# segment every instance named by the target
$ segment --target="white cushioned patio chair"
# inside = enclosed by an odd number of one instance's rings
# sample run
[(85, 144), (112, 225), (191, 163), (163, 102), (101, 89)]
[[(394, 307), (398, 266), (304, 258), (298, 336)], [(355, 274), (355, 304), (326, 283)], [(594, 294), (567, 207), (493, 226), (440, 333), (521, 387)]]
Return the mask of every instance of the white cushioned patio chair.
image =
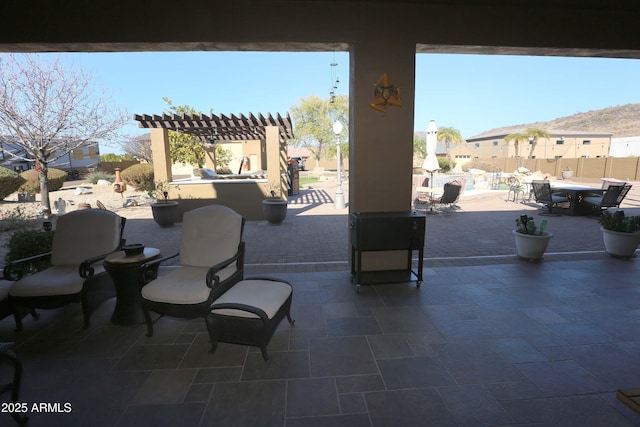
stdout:
[[(6, 317), (13, 314), (13, 310), (9, 301), (9, 290), (11, 286), (14, 282), (0, 277), (0, 319), (4, 319)], [(38, 318), (38, 315), (35, 309), (29, 309), (28, 312), (30, 312), (33, 318)], [(23, 314), (27, 313), (26, 309)]]
[[(126, 219), (112, 212), (99, 209), (85, 209), (71, 212), (58, 217), (51, 252), (9, 263), (5, 269), (5, 273), (10, 280), (15, 280), (9, 289), (9, 299), (16, 323), (17, 331), (22, 329), (21, 314), (24, 314), (24, 308), (35, 309), (51, 309), (75, 302), (81, 303), (85, 330), (90, 324), (90, 312), (101, 302), (115, 296), (115, 290), (112, 280), (103, 267), (102, 262), (107, 255), (119, 249), (122, 245), (122, 236)], [(51, 267), (31, 275), (24, 275), (19, 266), (28, 260), (50, 256)]]
[[(210, 304), (234, 284), (243, 279), (244, 253), (244, 244), (242, 237), (245, 219), (231, 208), (221, 205), (210, 205), (185, 212), (183, 219), (180, 249), (178, 253), (144, 264), (141, 268), (141, 281), (145, 284), (141, 290), (143, 311), (147, 325), (148, 337), (153, 335), (153, 322), (150, 315), (151, 311), (164, 315), (182, 318), (190, 318), (205, 317)], [(179, 256), (180, 266), (165, 274), (158, 276), (157, 271), (161, 263)]]

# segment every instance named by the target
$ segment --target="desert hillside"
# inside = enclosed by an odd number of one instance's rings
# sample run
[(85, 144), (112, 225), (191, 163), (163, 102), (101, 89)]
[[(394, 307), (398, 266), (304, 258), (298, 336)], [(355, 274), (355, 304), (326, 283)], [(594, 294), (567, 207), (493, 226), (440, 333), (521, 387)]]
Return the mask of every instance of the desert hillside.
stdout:
[(625, 105), (579, 113), (569, 116), (555, 119), (550, 121), (516, 125), (492, 129), (475, 136), (479, 136), (488, 134), (507, 133), (511, 133), (523, 128), (534, 127), (550, 130), (564, 130), (613, 133), (613, 138), (636, 136), (640, 136), (640, 104), (628, 104)]

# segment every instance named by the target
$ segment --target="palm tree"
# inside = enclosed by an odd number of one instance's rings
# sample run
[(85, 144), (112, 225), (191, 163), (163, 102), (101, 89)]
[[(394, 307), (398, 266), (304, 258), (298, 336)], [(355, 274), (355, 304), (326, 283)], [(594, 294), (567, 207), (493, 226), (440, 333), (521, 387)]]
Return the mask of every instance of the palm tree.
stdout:
[(453, 162), (451, 157), (450, 150), (451, 144), (457, 144), (462, 143), (463, 139), (460, 133), (456, 128), (450, 127), (442, 127), (438, 129), (437, 139), (440, 140), (444, 138), (445, 142), (445, 146), (450, 172), (453, 168)]
[(525, 133), (531, 142), (530, 152), (527, 161), (528, 164), (528, 160), (533, 158), (533, 153), (536, 146), (539, 138), (549, 138), (550, 134), (546, 130), (537, 128), (528, 128)]
[(508, 145), (512, 140), (514, 144), (514, 150), (516, 161), (517, 167), (520, 168), (520, 163), (519, 146), (520, 142), (528, 140), (528, 135), (521, 133), (513, 133), (505, 136), (504, 140)]

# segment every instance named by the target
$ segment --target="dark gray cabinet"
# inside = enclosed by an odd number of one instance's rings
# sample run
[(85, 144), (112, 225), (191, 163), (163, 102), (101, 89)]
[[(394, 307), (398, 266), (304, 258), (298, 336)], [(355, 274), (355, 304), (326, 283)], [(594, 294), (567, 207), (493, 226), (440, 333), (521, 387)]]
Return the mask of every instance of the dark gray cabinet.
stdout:
[[(425, 235), (425, 215), (415, 212), (382, 212), (362, 213), (358, 212), (351, 214), (349, 227), (351, 236), (351, 272), (352, 282), (359, 286), (365, 284), (398, 283), (416, 280), (417, 286), (421, 286)], [(368, 251), (389, 251), (392, 250), (407, 250), (407, 265), (405, 269), (387, 270), (362, 271), (362, 253)], [(413, 251), (418, 251), (418, 267), (415, 272), (412, 268), (412, 259)]]

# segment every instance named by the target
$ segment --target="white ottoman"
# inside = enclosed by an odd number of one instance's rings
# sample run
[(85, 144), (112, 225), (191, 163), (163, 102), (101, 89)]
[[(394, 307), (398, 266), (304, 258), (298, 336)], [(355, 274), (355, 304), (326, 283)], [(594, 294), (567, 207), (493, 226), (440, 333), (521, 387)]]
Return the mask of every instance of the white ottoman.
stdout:
[(212, 354), (216, 350), (218, 342), (223, 342), (260, 347), (264, 361), (268, 360), (266, 347), (282, 319), (286, 316), (290, 324), (294, 323), (290, 314), (293, 290), (291, 284), (281, 279), (257, 277), (246, 279), (238, 282), (212, 303), (206, 318), (206, 323), (212, 343)]

